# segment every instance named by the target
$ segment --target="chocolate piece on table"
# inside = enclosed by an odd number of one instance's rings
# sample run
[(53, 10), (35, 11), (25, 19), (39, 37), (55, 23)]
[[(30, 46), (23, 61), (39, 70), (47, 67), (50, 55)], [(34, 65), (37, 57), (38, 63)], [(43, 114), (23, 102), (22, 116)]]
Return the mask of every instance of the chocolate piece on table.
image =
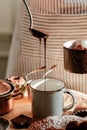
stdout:
[(11, 120), (11, 121), (15, 127), (22, 128), (28, 127), (31, 122), (32, 122), (32, 118), (25, 115), (22, 115), (22, 114), (12, 119)]

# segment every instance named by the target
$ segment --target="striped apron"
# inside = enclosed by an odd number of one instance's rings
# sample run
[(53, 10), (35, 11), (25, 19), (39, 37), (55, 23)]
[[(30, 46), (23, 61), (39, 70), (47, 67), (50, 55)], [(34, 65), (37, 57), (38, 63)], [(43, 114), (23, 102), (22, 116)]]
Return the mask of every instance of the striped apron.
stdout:
[[(64, 70), (63, 49), (63, 43), (69, 40), (82, 40), (87, 39), (87, 0), (28, 0), (29, 5), (31, 9), (33, 18), (33, 24), (34, 28), (43, 30), (49, 33), (49, 36), (47, 40), (46, 49), (46, 57), (47, 71), (53, 64), (57, 64), (57, 66), (54, 70), (54, 71), (49, 74), (48, 77), (51, 77), (63, 80), (66, 84), (68, 88), (80, 91), (86, 93), (87, 93), (87, 84), (86, 86), (87, 80), (87, 74), (77, 74), (68, 72)], [(44, 43), (43, 39), (41, 44), (39, 43), (39, 39), (33, 37), (28, 28), (30, 23), (27, 11), (23, 2), (22, 2), (19, 9), (15, 25), (15, 27), (13, 35), (12, 42), (9, 55), (6, 77), (13, 75), (25, 76), (28, 73), (35, 69), (40, 67), (44, 65)], [(43, 71), (41, 72), (31, 76), (31, 78), (42, 78), (42, 76), (44, 72)]]

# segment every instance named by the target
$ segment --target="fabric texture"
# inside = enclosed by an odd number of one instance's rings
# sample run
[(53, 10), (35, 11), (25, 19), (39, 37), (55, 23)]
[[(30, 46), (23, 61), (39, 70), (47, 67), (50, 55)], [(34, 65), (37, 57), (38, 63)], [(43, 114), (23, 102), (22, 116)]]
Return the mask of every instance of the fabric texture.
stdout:
[[(68, 72), (64, 70), (63, 49), (63, 43), (69, 40), (86, 40), (87, 38), (87, 1), (85, 0), (27, 0), (31, 9), (32, 13), (33, 19), (34, 28), (43, 30), (49, 33), (49, 36), (47, 40), (46, 51), (47, 55), (46, 59), (47, 67), (47, 71), (53, 64), (57, 64), (57, 67), (47, 76), (63, 80), (66, 84), (67, 88), (73, 89), (76, 90), (87, 93), (87, 85), (86, 87), (87, 81), (87, 74), (77, 74)], [(40, 67), (44, 65), (44, 44), (43, 39), (41, 44), (39, 43), (39, 39), (33, 37), (29, 30), (29, 27), (30, 23), (28, 14), (23, 2), (22, 2), (19, 9), (14, 31), (9, 57), (7, 69), (6, 77), (9, 77), (13, 75), (25, 76), (28, 73), (35, 69)], [(36, 74), (34, 75), (39, 78), (42, 78), (42, 76), (44, 72), (43, 71)], [(31, 76), (34, 78), (36, 78), (35, 77)]]

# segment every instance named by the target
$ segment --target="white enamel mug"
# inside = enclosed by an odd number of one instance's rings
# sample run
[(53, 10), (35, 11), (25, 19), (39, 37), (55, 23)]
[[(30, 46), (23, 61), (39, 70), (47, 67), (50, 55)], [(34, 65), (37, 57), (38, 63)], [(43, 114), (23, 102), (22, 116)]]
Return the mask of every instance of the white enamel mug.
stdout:
[[(66, 85), (63, 81), (56, 79), (50, 78), (46, 78), (44, 79), (39, 79), (31, 81), (30, 85), (31, 89), (32, 97), (32, 111), (33, 117), (37, 118), (49, 116), (58, 115), (58, 116), (62, 115), (64, 110), (68, 110), (72, 108), (73, 107), (75, 103), (75, 99), (74, 95), (69, 91), (71, 90), (65, 89)], [(71, 105), (66, 107), (65, 109), (64, 107), (64, 93), (67, 93), (72, 96), (72, 101), (73, 101)]]

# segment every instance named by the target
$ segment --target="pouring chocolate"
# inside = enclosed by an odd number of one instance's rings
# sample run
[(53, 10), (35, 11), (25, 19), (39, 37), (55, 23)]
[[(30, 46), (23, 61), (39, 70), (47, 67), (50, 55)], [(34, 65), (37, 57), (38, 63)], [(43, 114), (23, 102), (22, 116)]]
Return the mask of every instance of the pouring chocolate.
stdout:
[[(24, 3), (29, 15), (30, 21), (30, 25), (29, 29), (31, 33), (34, 37), (38, 38), (40, 42), (40, 46), (41, 44), (41, 40), (44, 39), (44, 64), (46, 67), (46, 47), (47, 39), (49, 35), (48, 33), (42, 30), (38, 30), (34, 28), (33, 27), (33, 19), (31, 11), (29, 6), (26, 0), (23, 0)], [(46, 70), (43, 71), (46, 72)]]

